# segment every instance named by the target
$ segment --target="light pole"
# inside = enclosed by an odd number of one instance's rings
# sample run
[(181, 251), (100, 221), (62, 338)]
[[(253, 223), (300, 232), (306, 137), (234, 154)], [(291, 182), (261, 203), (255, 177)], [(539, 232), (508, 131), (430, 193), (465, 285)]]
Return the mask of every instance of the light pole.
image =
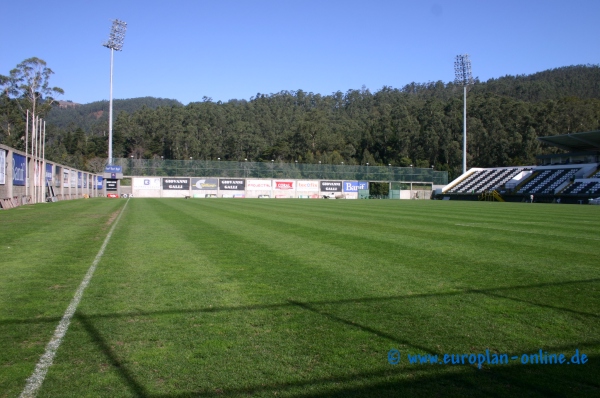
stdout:
[(110, 86), (109, 109), (109, 132), (108, 155), (108, 164), (112, 165), (113, 161), (112, 144), (113, 109), (113, 94), (112, 90), (113, 84), (113, 57), (114, 50), (121, 51), (123, 44), (127, 27), (126, 23), (117, 19), (113, 20), (111, 31), (108, 40), (103, 45), (111, 50), (110, 65)]
[(457, 55), (454, 65), (455, 71), (455, 84), (464, 86), (464, 100), (463, 123), (463, 174), (466, 173), (467, 145), (467, 110), (467, 86), (473, 84), (473, 81), (471, 69), (471, 62), (467, 53), (463, 55)]

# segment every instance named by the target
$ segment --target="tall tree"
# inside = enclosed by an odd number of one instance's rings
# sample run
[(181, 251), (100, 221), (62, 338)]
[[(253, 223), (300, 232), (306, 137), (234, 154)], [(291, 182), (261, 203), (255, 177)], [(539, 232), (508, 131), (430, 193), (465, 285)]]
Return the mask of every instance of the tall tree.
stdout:
[(8, 76), (0, 76), (0, 83), (2, 90), (8, 98), (13, 100), (23, 115), (30, 109), (32, 116), (45, 116), (50, 110), (54, 101), (54, 96), (64, 94), (64, 90), (58, 87), (51, 87), (49, 81), (50, 77), (54, 72), (49, 68), (44, 60), (36, 57), (32, 57), (25, 60), (12, 69)]

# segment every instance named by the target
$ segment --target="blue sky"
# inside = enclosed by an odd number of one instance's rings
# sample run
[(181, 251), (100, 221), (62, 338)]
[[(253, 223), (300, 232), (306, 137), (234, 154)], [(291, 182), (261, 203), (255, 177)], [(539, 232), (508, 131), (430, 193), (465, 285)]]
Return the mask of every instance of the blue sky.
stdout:
[(107, 39), (114, 18), (128, 22), (128, 28), (122, 52), (115, 52), (113, 97), (117, 99), (150, 96), (176, 99), (185, 104), (209, 97), (214, 100), (249, 99), (259, 93), (268, 94), (286, 90), (301, 90), (327, 95), (364, 86), (374, 92), (385, 85), (399, 88), (411, 82), (450, 81), (454, 79), (453, 61), (456, 55), (469, 53), (472, 63), (473, 75), (483, 81), (507, 75), (529, 74), (548, 69), (577, 64), (600, 64), (600, 45), (597, 28), (600, 0), (514, 0), (458, 1), (308, 0), (302, 1), (242, 0), (96, 1), (34, 0), (26, 3), (13, 1), (3, 3), (0, 27), (0, 73), (5, 75), (21, 61), (34, 56), (43, 59), (54, 72), (50, 83), (66, 90), (60, 99), (83, 103), (109, 99), (110, 51), (102, 45)]

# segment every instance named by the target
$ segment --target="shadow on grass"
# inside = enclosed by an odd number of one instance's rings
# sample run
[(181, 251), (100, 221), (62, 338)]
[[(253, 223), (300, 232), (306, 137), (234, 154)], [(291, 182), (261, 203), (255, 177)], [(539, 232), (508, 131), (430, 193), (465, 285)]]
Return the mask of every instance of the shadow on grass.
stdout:
[[(427, 396), (452, 397), (499, 397), (516, 396), (539, 397), (583, 397), (598, 396), (600, 386), (596, 383), (584, 384), (573, 380), (575, 387), (567, 387), (560, 391), (536, 379), (537, 375), (531, 375), (521, 366), (515, 365), (487, 371), (480, 371), (472, 368), (461, 373), (441, 375), (431, 371), (414, 371), (411, 378), (388, 380), (397, 376), (397, 372), (385, 370), (359, 373), (335, 377), (243, 388), (192, 391), (179, 394), (166, 394), (146, 395), (158, 398), (213, 397), (227, 397), (261, 395), (275, 396), (279, 395), (295, 397), (392, 397), (406, 396), (415, 397)], [(544, 378), (563, 376), (560, 369), (555, 368), (544, 374)], [(304, 393), (296, 390), (321, 388), (321, 392)], [(597, 365), (587, 374), (592, 375), (600, 369)], [(598, 357), (591, 358), (595, 363)], [(351, 386), (359, 383), (363, 385)]]
[[(337, 305), (415, 299), (433, 297), (448, 297), (467, 294), (480, 294), (502, 299), (513, 300), (530, 305), (591, 318), (599, 318), (599, 315), (507, 296), (508, 291), (574, 285), (599, 282), (600, 278), (582, 280), (485, 289), (466, 289), (454, 292), (407, 295), (304, 302), (290, 299), (283, 303), (272, 304), (156, 311), (85, 315), (79, 312), (75, 315), (98, 349), (117, 372), (131, 395), (142, 397), (146, 396), (172, 398), (195, 396), (208, 396), (271, 395), (278, 394), (301, 397), (394, 396), (403, 395), (418, 396), (423, 395), (446, 396), (501, 396), (516, 395), (539, 396), (600, 396), (600, 383), (597, 377), (600, 373), (599, 356), (591, 356), (587, 364), (578, 366), (554, 365), (522, 365), (518, 362), (506, 365), (486, 366), (481, 370), (469, 365), (454, 366), (424, 365), (410, 365), (399, 367), (388, 365), (382, 357), (385, 369), (295, 381), (211, 390), (200, 390), (171, 394), (152, 394), (119, 357), (94, 325), (94, 321), (111, 318), (236, 311), (269, 310), (284, 308), (296, 308), (307, 311), (337, 323), (359, 329), (374, 336), (388, 340), (395, 345), (408, 345), (424, 352), (440, 355), (436, 350), (407, 341), (380, 330), (319, 309), (319, 305)], [(566, 346), (544, 347), (545, 351), (553, 353), (572, 352), (576, 349), (599, 349), (599, 340)], [(60, 321), (59, 316), (25, 320), (0, 320), (0, 325), (21, 324)], [(531, 352), (535, 352), (540, 348), (533, 348)]]
[[(354, 303), (363, 303), (438, 297), (449, 297), (467, 294), (481, 294), (493, 297), (516, 301), (538, 307), (567, 312), (588, 317), (600, 318), (600, 314), (585, 312), (562, 307), (539, 303), (529, 300), (507, 296), (499, 293), (519, 290), (582, 284), (600, 282), (600, 278), (592, 278), (583, 280), (555, 282), (483, 289), (464, 289), (451, 292), (417, 294), (388, 296), (355, 298), (336, 300), (328, 300), (303, 302), (302, 305), (334, 305)], [(263, 304), (228, 307), (207, 307), (191, 309), (128, 312), (115, 314), (98, 314), (88, 315), (89, 318), (116, 318), (142, 316), (152, 316), (191, 313), (204, 313), (230, 311), (241, 311), (273, 309), (297, 306), (299, 302), (287, 300), (289, 302), (274, 304)], [(42, 317), (31, 319), (10, 319), (0, 320), (0, 325), (23, 324), (34, 324), (60, 321), (61, 317)]]
[(132, 372), (125, 366), (122, 363), (102, 336), (102, 334), (96, 329), (91, 321), (86, 316), (76, 313), (75, 318), (79, 320), (90, 337), (91, 339), (96, 345), (99, 351), (103, 353), (112, 367), (117, 370), (122, 380), (125, 382), (132, 394), (136, 396), (148, 396), (142, 384), (138, 382)]
[[(491, 366), (484, 366), (481, 370), (472, 365), (446, 366), (454, 368), (458, 372), (439, 374), (438, 365), (427, 364), (401, 368), (390, 365), (376, 371), (351, 373), (335, 376), (234, 388), (212, 389), (203, 389), (172, 394), (152, 394), (144, 386), (122, 362), (86, 315), (75, 315), (99, 349), (118, 373), (131, 394), (138, 397), (179, 398), (200, 396), (211, 397), (218, 397), (262, 395), (281, 395), (299, 397), (393, 397), (402, 395), (415, 396), (486, 396), (493, 397), (516, 396), (557, 396), (597, 396), (600, 392), (600, 381), (592, 376), (600, 374), (599, 357), (591, 356), (587, 364), (578, 366), (554, 365), (522, 365), (518, 364)], [(303, 303), (291, 302), (291, 304), (374, 334), (394, 340), (394, 337), (366, 326), (360, 325), (317, 311)], [(555, 347), (547, 350), (553, 352), (571, 352), (575, 349), (596, 348), (600, 346), (600, 340), (592, 343)], [(302, 392), (307, 390), (315, 391), (311, 393)]]

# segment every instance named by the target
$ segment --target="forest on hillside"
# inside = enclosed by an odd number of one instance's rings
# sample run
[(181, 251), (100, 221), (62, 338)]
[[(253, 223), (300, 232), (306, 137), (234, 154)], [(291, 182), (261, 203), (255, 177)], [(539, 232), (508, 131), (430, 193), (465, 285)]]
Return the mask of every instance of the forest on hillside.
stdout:
[[(91, 132), (98, 129), (106, 128), (108, 123), (109, 105), (108, 100), (97, 101), (83, 105), (72, 106), (63, 108), (55, 107), (49, 112), (45, 119), (50, 124), (58, 128), (67, 129), (80, 128), (87, 132)], [(155, 109), (161, 106), (184, 106), (178, 100), (149, 97), (141, 97), (130, 99), (117, 99), (113, 100), (113, 111), (115, 115), (121, 112), (132, 113), (144, 107)]]
[[(449, 171), (452, 179), (462, 170), (463, 87), (439, 81), (419, 84), (412, 83), (400, 88), (385, 87), (373, 92), (365, 88), (322, 95), (299, 90), (257, 95), (247, 100), (213, 101), (209, 98), (183, 106), (178, 101), (147, 98), (116, 101), (113, 131), (113, 157), (182, 159), (241, 160), (341, 164), (360, 164), (427, 167)], [(542, 147), (536, 137), (600, 129), (600, 67), (596, 65), (580, 65), (554, 69), (531, 75), (507, 76), (482, 82), (476, 81), (469, 89), (467, 103), (468, 167), (485, 167), (535, 164), (535, 155), (549, 153), (558, 149)], [(100, 102), (67, 109), (53, 109), (47, 116), (47, 157), (53, 160), (88, 170), (107, 156), (107, 103)]]

